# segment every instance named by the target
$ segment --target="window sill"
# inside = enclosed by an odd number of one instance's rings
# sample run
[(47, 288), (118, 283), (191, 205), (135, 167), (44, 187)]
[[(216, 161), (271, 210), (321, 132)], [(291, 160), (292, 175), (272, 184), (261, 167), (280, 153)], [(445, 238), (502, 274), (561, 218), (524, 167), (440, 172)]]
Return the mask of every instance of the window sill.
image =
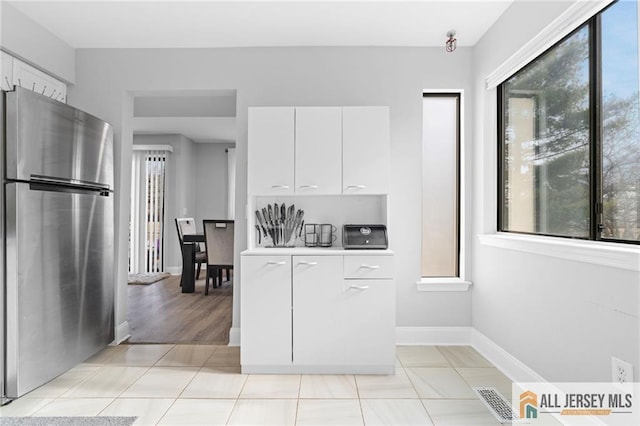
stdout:
[(468, 291), (468, 290), (472, 283), (460, 278), (455, 278), (437, 277), (435, 278), (423, 278), (417, 282), (417, 290), (421, 292), (450, 292), (454, 291), (457, 292)]
[(504, 233), (497, 233), (493, 234), (486, 234), (477, 236), (481, 245), (519, 251), (557, 258), (634, 271), (640, 271), (640, 246), (594, 241), (579, 241), (555, 237), (520, 235)]

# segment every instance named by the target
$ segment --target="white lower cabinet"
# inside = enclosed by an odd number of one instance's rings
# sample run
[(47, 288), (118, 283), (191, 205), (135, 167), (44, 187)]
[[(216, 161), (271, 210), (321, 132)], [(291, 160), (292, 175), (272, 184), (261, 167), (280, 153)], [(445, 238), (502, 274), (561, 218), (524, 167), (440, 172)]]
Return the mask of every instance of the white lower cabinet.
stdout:
[(291, 365), (292, 359), (291, 344), (292, 340), (291, 313), (291, 256), (243, 256), (241, 267), (242, 284), (241, 293), (241, 327), (241, 365), (276, 366)]
[(318, 256), (314, 257), (298, 256), (293, 256), (293, 363), (300, 365), (312, 366), (320, 364), (327, 365), (343, 365), (340, 349), (335, 346), (341, 332), (342, 320), (342, 299), (343, 295), (342, 276), (343, 256)]
[(360, 365), (383, 370), (385, 366), (395, 365), (395, 287), (393, 279), (361, 280), (346, 279), (342, 281), (343, 289), (341, 304), (341, 327), (336, 336), (335, 346), (340, 351), (343, 362), (347, 365)]
[[(395, 287), (392, 268), (393, 256), (362, 256), (357, 258), (349, 255), (291, 256), (270, 256), (242, 255), (241, 323), (241, 363), (243, 373), (333, 373), (392, 374), (395, 368)], [(350, 277), (349, 270), (360, 265), (364, 268), (381, 264), (387, 265), (380, 277), (363, 279)], [(283, 273), (288, 264), (288, 277)], [(286, 300), (275, 300), (279, 297)]]

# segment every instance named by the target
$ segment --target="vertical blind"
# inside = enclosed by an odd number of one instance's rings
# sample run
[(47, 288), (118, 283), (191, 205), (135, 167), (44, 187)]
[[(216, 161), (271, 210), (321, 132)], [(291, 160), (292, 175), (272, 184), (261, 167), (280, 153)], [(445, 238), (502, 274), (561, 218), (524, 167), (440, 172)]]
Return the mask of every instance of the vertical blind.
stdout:
[(235, 216), (235, 186), (236, 158), (236, 149), (234, 148), (227, 149), (228, 173), (228, 177), (227, 210), (227, 219), (234, 220)]
[(165, 175), (166, 153), (163, 151), (147, 151), (145, 157), (146, 179), (146, 221), (145, 225), (146, 247), (145, 272), (161, 272), (163, 269), (163, 236), (164, 214)]
[(144, 159), (145, 153), (142, 151), (133, 151), (132, 156), (131, 186), (130, 199), (130, 207), (129, 246), (129, 273), (137, 273), (142, 272), (141, 263), (141, 259), (144, 259), (144, 240), (141, 236), (141, 229), (144, 230), (144, 215), (141, 211), (143, 206), (141, 199), (144, 192)]
[(162, 272), (164, 267), (163, 263), (166, 184), (166, 172), (167, 156), (170, 150), (158, 145), (158, 149), (144, 149), (134, 146), (132, 161), (130, 230), (129, 235), (129, 272), (134, 273), (147, 272)]

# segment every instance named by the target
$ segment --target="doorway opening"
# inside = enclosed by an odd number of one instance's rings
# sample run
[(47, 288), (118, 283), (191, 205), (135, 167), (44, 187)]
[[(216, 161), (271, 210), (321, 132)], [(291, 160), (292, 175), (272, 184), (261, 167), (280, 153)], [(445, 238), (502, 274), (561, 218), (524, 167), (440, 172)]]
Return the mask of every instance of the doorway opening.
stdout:
[[(141, 343), (228, 344), (232, 320), (233, 298), (233, 275), (205, 294), (206, 264), (202, 265), (201, 272), (193, 293), (181, 293), (182, 255), (175, 218), (191, 218), (197, 232), (203, 232), (203, 220), (234, 220), (235, 187), (236, 90), (182, 90), (178, 91), (134, 92), (131, 122), (133, 149), (132, 164), (131, 213), (129, 259), (130, 272), (137, 271), (147, 274), (155, 274), (152, 284), (127, 286), (128, 307), (129, 343)], [(201, 249), (206, 250), (204, 242)]]

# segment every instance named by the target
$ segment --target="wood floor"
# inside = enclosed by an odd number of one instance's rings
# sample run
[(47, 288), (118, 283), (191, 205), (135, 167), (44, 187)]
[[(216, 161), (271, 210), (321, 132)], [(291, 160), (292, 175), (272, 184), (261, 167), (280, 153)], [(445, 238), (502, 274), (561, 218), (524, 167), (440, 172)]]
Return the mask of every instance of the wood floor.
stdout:
[(232, 280), (224, 282), (222, 286), (212, 289), (210, 284), (208, 296), (204, 296), (205, 270), (201, 274), (201, 280), (196, 280), (195, 293), (181, 293), (180, 276), (172, 276), (149, 285), (128, 285), (128, 318), (131, 336), (128, 343), (185, 343), (208, 344), (228, 344), (232, 315)]

